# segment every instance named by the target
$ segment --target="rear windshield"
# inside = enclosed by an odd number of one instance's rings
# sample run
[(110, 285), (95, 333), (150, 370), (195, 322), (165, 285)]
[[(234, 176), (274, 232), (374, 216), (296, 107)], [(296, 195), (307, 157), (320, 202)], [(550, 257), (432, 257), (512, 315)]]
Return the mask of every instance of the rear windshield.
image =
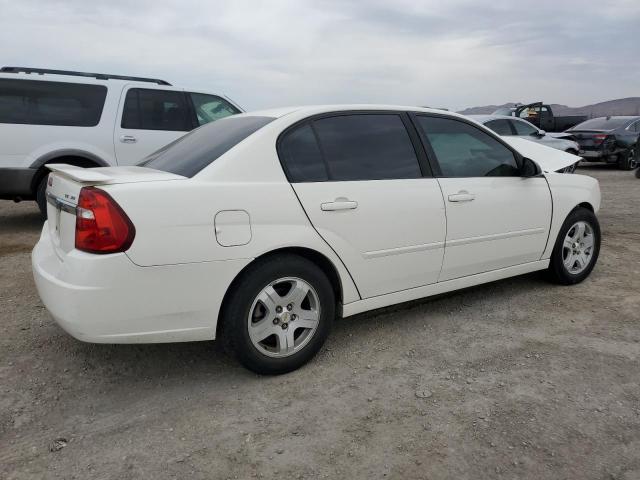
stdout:
[(188, 177), (192, 177), (243, 140), (272, 121), (274, 117), (252, 116), (234, 116), (218, 120), (196, 129), (145, 158), (139, 165)]
[(627, 118), (605, 117), (588, 120), (573, 127), (569, 130), (612, 130), (627, 126), (628, 124), (632, 123), (633, 119)]
[(107, 92), (107, 87), (99, 85), (29, 80), (0, 79), (0, 123), (86, 127), (95, 126), (99, 123)]

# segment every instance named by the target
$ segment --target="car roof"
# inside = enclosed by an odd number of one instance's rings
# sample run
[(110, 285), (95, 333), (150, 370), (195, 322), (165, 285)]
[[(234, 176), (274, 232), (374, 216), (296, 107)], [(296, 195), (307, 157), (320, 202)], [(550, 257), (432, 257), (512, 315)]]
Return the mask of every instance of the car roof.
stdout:
[(492, 120), (502, 119), (515, 120), (513, 119), (523, 120), (516, 117), (503, 115), (489, 114), (483, 115), (475, 114), (473, 115), (466, 115), (467, 117), (472, 119), (480, 123), (485, 123)]
[(295, 113), (298, 117), (305, 117), (318, 114), (348, 111), (405, 111), (431, 113), (462, 118), (466, 118), (465, 116), (455, 113), (438, 109), (410, 106), (379, 104), (334, 104), (330, 105), (312, 105), (294, 106), (252, 111), (242, 114), (248, 116), (261, 116), (279, 118)]

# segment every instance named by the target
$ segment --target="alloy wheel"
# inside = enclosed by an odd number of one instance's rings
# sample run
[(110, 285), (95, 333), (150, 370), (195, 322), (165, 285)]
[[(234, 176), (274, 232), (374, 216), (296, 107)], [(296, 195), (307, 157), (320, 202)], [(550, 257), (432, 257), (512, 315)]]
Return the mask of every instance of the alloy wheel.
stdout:
[(585, 270), (591, 262), (593, 257), (594, 241), (594, 236), (592, 227), (586, 221), (579, 221), (572, 226), (567, 233), (563, 243), (562, 257), (564, 265), (568, 272), (575, 275), (579, 274)]
[(250, 339), (254, 347), (264, 355), (277, 358), (286, 357), (298, 352), (306, 346), (316, 331), (320, 320), (320, 304), (318, 295), (314, 288), (306, 281), (296, 277), (285, 277), (270, 283), (261, 290), (253, 302), (249, 312), (248, 321), (248, 330)]

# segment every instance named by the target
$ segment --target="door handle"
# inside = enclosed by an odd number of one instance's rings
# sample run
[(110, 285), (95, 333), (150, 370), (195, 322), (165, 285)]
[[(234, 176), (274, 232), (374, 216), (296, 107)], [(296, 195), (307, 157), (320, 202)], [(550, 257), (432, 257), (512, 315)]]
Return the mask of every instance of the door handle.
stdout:
[(321, 203), (321, 211), (330, 211), (347, 210), (356, 209), (358, 205), (357, 201), (352, 201), (348, 199), (343, 197), (339, 197), (332, 202)]
[(475, 198), (475, 194), (472, 194), (464, 190), (460, 190), (457, 194), (452, 194), (448, 196), (449, 203), (450, 202), (469, 202), (474, 200)]
[(137, 138), (133, 136), (129, 135), (122, 135), (120, 138), (121, 143), (135, 143), (137, 142)]

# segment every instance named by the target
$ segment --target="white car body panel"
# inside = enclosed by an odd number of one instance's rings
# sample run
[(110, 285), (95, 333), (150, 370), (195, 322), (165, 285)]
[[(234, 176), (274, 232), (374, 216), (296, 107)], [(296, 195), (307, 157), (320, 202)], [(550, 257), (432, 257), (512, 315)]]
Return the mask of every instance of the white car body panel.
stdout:
[(576, 163), (580, 158), (575, 155), (534, 142), (524, 138), (503, 136), (502, 139), (524, 156), (535, 160), (544, 172), (554, 172)]
[(446, 201), (447, 233), (445, 258), (439, 281), (444, 281), (539, 260), (545, 248), (548, 237), (552, 210), (550, 190), (544, 177), (525, 178), (513, 177), (485, 177), (481, 178), (439, 178), (445, 200), (463, 191), (475, 197), (472, 201), (464, 202)]
[[(301, 183), (294, 184), (294, 188), (308, 216), (320, 235), (334, 248), (358, 282), (360, 293), (365, 298), (434, 283), (438, 280), (443, 258), (446, 227), (444, 204), (438, 181), (432, 178), (403, 180), (375, 180), (369, 181)], [(344, 199), (355, 203), (357, 208), (335, 211), (323, 210), (322, 206)], [(430, 219), (417, 223), (416, 219)]]
[[(137, 228), (134, 242), (124, 254), (93, 255), (74, 249), (74, 215), (63, 211), (57, 219), (54, 205), (50, 205), (49, 219), (31, 257), (39, 295), (54, 317), (70, 334), (85, 341), (123, 343), (205, 340), (215, 338), (220, 307), (225, 294), (237, 275), (256, 258), (286, 248), (305, 249), (326, 258), (339, 277), (343, 316), (546, 268), (559, 230), (569, 212), (582, 203), (597, 211), (601, 202), (598, 184), (592, 177), (547, 173), (537, 177), (427, 178), (403, 180), (290, 184), (282, 169), (275, 144), (280, 133), (293, 124), (314, 114), (347, 110), (398, 110), (431, 112), (427, 108), (360, 106), (301, 107), (252, 113), (277, 118), (253, 134), (191, 178), (141, 167), (95, 168), (93, 177), (83, 176), (72, 167), (56, 166), (49, 192), (58, 198), (67, 195), (72, 208), (82, 186), (94, 185), (112, 195)], [(524, 155), (543, 165), (551, 154), (563, 153), (512, 137), (506, 141)], [(356, 210), (324, 211), (321, 204), (335, 201), (340, 196), (359, 203)], [(473, 201), (454, 204), (447, 198), (464, 190), (475, 195)]]

